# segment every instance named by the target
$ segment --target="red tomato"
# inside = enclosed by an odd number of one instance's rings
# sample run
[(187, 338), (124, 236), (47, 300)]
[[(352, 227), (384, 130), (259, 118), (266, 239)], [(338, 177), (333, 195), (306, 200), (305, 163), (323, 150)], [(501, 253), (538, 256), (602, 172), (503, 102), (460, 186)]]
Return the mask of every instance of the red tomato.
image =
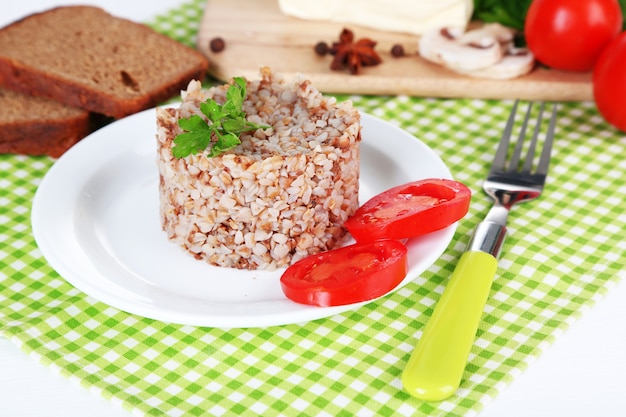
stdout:
[(464, 217), (469, 208), (471, 192), (466, 186), (456, 181), (445, 179), (427, 179), (412, 182), (392, 188), (372, 198), (359, 208), (344, 224), (347, 229), (358, 242), (364, 242), (385, 239), (404, 239), (418, 236), (444, 228)]
[(407, 274), (407, 249), (401, 242), (393, 240), (385, 240), (366, 244), (359, 243), (309, 256), (291, 265), (280, 278), (281, 286), (285, 295), (294, 302), (325, 307), (349, 304), (371, 300), (387, 293), (397, 286)]
[(552, 68), (571, 71), (592, 71), (595, 62), (606, 45), (621, 32), (623, 19), (621, 8), (617, 0), (533, 0), (526, 15), (524, 33), (529, 48), (540, 62)]
[(608, 45), (603, 52), (598, 60), (593, 73), (593, 89), (595, 101), (598, 109), (605, 119), (607, 121), (619, 129), (626, 132), (626, 32), (624, 32)]

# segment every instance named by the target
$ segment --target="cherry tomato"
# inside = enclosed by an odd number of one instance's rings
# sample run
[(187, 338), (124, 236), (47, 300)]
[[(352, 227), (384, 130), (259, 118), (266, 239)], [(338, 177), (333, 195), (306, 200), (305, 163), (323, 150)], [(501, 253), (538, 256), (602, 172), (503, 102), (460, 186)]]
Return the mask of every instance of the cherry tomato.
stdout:
[(594, 69), (593, 76), (593, 86), (594, 98), (598, 109), (605, 119), (607, 121), (622, 131), (626, 132), (626, 31), (620, 35), (607, 46), (601, 55)]
[(529, 48), (540, 62), (552, 68), (570, 71), (592, 71), (595, 62), (606, 45), (621, 32), (623, 19), (621, 8), (617, 0), (533, 0), (529, 7), (525, 21), (524, 34)]
[(344, 224), (356, 241), (361, 242), (373, 241), (383, 239), (404, 239), (418, 236), (444, 228), (464, 217), (469, 208), (471, 192), (464, 184), (448, 179), (427, 179), (412, 182), (392, 188), (372, 198), (360, 207), (356, 211)]
[(284, 293), (291, 300), (299, 303), (325, 307), (349, 304), (371, 300), (381, 296), (392, 290), (403, 280), (407, 273), (407, 249), (401, 242), (393, 240), (382, 240), (370, 243), (358, 243), (303, 258), (289, 267), (280, 278), (281, 286)]

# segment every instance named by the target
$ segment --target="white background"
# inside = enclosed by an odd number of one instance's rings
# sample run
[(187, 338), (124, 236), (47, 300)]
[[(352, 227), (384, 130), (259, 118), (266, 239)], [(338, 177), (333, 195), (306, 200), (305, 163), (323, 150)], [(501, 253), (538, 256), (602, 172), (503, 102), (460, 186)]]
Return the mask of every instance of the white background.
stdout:
[[(626, 283), (620, 282), (606, 297), (577, 321), (519, 376), (480, 413), (479, 417), (592, 417), (622, 417), (626, 414)], [(127, 417), (131, 414), (118, 405), (84, 389), (75, 382), (58, 375), (51, 369), (39, 364), (6, 339), (0, 338), (0, 416), (23, 417)], [(142, 21), (176, 6), (179, 0), (130, 1), (126, 0), (74, 0), (62, 2), (47, 0), (12, 0), (3, 3), (0, 15), (0, 26), (33, 12), (64, 4), (97, 4), (116, 15)]]

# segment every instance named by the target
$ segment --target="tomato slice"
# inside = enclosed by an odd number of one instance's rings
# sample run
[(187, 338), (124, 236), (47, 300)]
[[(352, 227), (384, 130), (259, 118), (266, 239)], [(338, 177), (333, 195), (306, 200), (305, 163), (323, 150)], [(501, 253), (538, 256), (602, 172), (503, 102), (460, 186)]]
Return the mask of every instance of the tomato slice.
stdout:
[(469, 188), (459, 182), (447, 179), (435, 179), (431, 178), (412, 182), (392, 188), (372, 198), (360, 207), (356, 211), (344, 224), (357, 242), (368, 242), (384, 239), (404, 239), (418, 236), (444, 228), (463, 218), (468, 211), (471, 197), (471, 192)]
[(306, 257), (291, 265), (283, 274), (280, 279), (282, 290), (289, 299), (298, 303), (325, 307), (349, 304), (371, 300), (381, 296), (392, 290), (403, 280), (407, 273), (407, 249), (402, 242), (392, 240), (381, 240), (376, 242), (366, 243), (358, 243)]

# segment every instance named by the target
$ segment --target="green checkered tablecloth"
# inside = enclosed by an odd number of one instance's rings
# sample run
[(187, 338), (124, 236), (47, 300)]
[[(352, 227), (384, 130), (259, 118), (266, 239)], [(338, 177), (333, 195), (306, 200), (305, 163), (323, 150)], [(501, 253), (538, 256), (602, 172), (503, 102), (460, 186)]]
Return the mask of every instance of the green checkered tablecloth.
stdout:
[[(423, 99), (403, 96), (383, 97), (351, 96), (358, 108), (406, 129), (434, 149), (446, 163), (455, 177), (474, 190), (470, 212), (459, 226), (452, 244), (433, 266), (400, 291), (355, 310), (304, 324), (242, 329), (202, 328), (154, 321), (117, 310), (76, 290), (51, 268), (38, 250), (29, 227), (31, 204), (36, 188), (54, 161), (45, 157), (0, 155), (0, 335), (19, 345), (26, 354), (72, 380), (142, 416), (252, 415), (357, 416), (474, 416), (530, 364), (550, 343), (624, 277), (626, 215), (622, 212), (626, 197), (626, 135), (605, 124), (592, 103), (562, 103), (551, 170), (544, 195), (539, 200), (516, 208), (510, 217), (509, 232), (496, 278), (458, 394), (440, 403), (423, 402), (408, 396), (402, 389), (399, 377), (476, 223), (487, 213), (491, 203), (481, 190), (481, 182), (487, 170), (512, 103), (508, 101)], [(154, 20), (155, 28), (192, 45), (205, 0), (195, 0)]]

